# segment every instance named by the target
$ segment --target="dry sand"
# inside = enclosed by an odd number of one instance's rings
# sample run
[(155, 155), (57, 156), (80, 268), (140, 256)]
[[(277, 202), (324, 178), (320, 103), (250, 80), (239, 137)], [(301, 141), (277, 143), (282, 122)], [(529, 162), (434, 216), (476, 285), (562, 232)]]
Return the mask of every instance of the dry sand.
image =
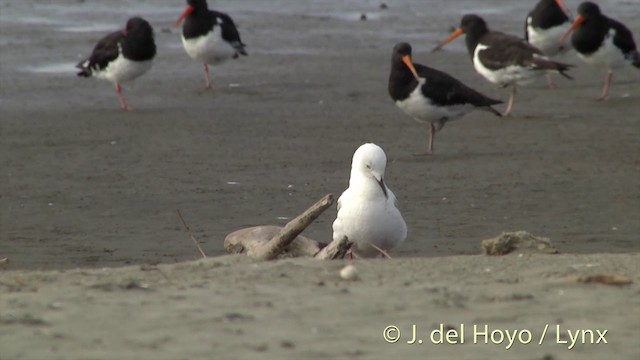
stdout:
[[(123, 10), (131, 3), (114, 0), (112, 9), (96, 12), (82, 7), (100, 5), (67, 1), (54, 5), (0, 1), (1, 188), (0, 255), (12, 261), (0, 272), (0, 359), (109, 359), (388, 358), (392, 357), (542, 359), (639, 359), (640, 158), (640, 91), (637, 68), (616, 72), (609, 102), (592, 102), (601, 89), (603, 73), (582, 65), (571, 53), (563, 59), (577, 64), (574, 81), (558, 79), (559, 90), (545, 90), (543, 81), (519, 91), (512, 118), (500, 119), (480, 111), (447, 125), (436, 139), (436, 154), (426, 158), (411, 155), (425, 150), (427, 130), (397, 110), (385, 92), (390, 54), (395, 41), (408, 41), (414, 45), (414, 60), (446, 71), (488, 95), (506, 99), (506, 92), (489, 84), (472, 70), (462, 39), (436, 54), (427, 53), (461, 17), (447, 2), (419, 3), (391, 3), (385, 12), (375, 2), (341, 5), (351, 12), (338, 16), (324, 1), (304, 6), (280, 0), (277, 11), (258, 10), (244, 2), (219, 2), (237, 21), (251, 56), (212, 69), (214, 91), (204, 93), (201, 67), (189, 59), (181, 48), (178, 30), (171, 27), (182, 5), (163, 5), (153, 14)], [(262, 263), (229, 256), (188, 263), (199, 255), (175, 214), (179, 208), (208, 256), (223, 255), (223, 236), (237, 228), (263, 224), (281, 225), (328, 192), (338, 195), (347, 185), (352, 151), (367, 140), (384, 147), (389, 159), (386, 181), (397, 194), (410, 236), (392, 261), (357, 261), (362, 281), (347, 284), (337, 278), (344, 261), (326, 263), (302, 259)], [(124, 21), (122, 12), (146, 16), (155, 27), (159, 55), (152, 72), (123, 88), (136, 113), (120, 112), (110, 84), (77, 78), (71, 73), (50, 72), (49, 65), (74, 64), (105, 31), (61, 31), (71, 18), (119, 27)], [(486, 257), (478, 255), (480, 241), (506, 230), (523, 230), (549, 238), (563, 255)], [(441, 323), (457, 328), (464, 322), (467, 342), (462, 345), (406, 345), (406, 336), (414, 323), (428, 332)], [(472, 325), (530, 330), (535, 340), (505, 351), (505, 345), (472, 344)], [(573, 350), (552, 341), (556, 324), (570, 329), (608, 329), (607, 344), (577, 345)], [(499, 11), (483, 13), (492, 27), (519, 34), (528, 4), (511, 2), (501, 13), (499, 1), (486, 1)], [(631, 277), (633, 284), (620, 287), (578, 283), (564, 276), (612, 271)], [(609, 12), (639, 34), (640, 18), (635, 4), (606, 1)], [(330, 238), (335, 209), (327, 211), (304, 234), (322, 241)], [(385, 344), (381, 331), (390, 324), (400, 326), (403, 338), (397, 344)], [(542, 347), (535, 344), (546, 323), (552, 326)], [(361, 11), (369, 13), (369, 21), (353, 21)], [(139, 1), (136, 10), (157, 2)], [(160, 262), (159, 270), (139, 268)], [(69, 7), (64, 19), (55, 10)]]
[[(362, 280), (349, 282), (340, 279), (338, 272), (345, 262), (298, 259), (256, 263), (243, 256), (227, 256), (178, 264), (97, 269), (0, 273), (0, 340), (0, 359), (388, 359), (392, 358), (467, 359), (637, 359), (640, 349), (638, 341), (640, 310), (640, 255), (619, 254), (569, 255), (512, 255), (500, 257), (470, 256), (354, 261)], [(633, 284), (624, 286), (576, 283), (574, 276), (613, 271), (632, 276)], [(446, 329), (464, 330), (464, 344), (433, 344), (430, 334), (441, 325)], [(395, 343), (387, 343), (382, 331), (391, 325), (399, 327), (401, 338)], [(580, 338), (573, 348), (568, 331), (590, 330), (597, 336)], [(478, 332), (502, 330), (504, 339), (496, 332), (487, 344), (483, 335), (474, 335), (474, 324)], [(505, 331), (521, 336), (510, 348)], [(419, 334), (415, 344), (411, 343), (414, 323)], [(545, 325), (550, 325), (540, 346)], [(606, 344), (596, 335), (603, 332)]]

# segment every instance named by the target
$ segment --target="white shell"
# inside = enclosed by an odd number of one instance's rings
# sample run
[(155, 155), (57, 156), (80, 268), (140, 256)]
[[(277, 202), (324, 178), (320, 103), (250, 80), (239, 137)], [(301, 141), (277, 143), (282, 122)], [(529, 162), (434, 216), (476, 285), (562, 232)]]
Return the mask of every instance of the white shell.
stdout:
[(351, 264), (349, 264), (340, 270), (340, 277), (344, 280), (351, 281), (358, 280), (359, 276), (357, 270), (355, 266)]

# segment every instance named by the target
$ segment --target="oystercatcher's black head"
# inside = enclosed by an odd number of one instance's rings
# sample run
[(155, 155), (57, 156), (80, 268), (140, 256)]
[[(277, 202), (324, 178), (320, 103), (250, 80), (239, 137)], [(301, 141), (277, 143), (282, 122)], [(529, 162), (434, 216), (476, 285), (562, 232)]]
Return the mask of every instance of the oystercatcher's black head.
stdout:
[(186, 0), (187, 4), (183, 12), (180, 16), (175, 22), (174, 25), (179, 26), (183, 19), (190, 15), (192, 13), (196, 13), (204, 11), (208, 11), (208, 5), (206, 0)]
[(134, 33), (138, 33), (142, 36), (153, 37), (153, 30), (150, 24), (145, 20), (139, 17), (133, 17), (128, 20), (125, 27), (124, 34), (126, 35)]
[(208, 8), (208, 5), (206, 0), (186, 0), (187, 4), (195, 8)]
[(599, 16), (602, 14), (598, 5), (592, 2), (587, 1), (580, 4), (577, 10), (577, 13), (582, 16), (586, 18), (592, 17), (595, 16)]
[(555, 27), (562, 26), (571, 19), (572, 16), (562, 0), (540, 0), (534, 8), (528, 15), (526, 20), (527, 28), (525, 32), (525, 36), (527, 40), (529, 35), (528, 28), (532, 27), (536, 33), (536, 29), (548, 30)]
[(455, 29), (448, 37), (431, 50), (435, 52), (456, 38), (463, 34), (466, 34), (468, 41), (471, 37), (476, 44), (478, 39), (489, 31), (488, 27), (484, 19), (477, 15), (473, 14), (468, 14), (463, 16), (461, 20), (460, 26)]
[(418, 81), (419, 77), (411, 58), (412, 52), (412, 48), (410, 44), (402, 42), (395, 45), (393, 49), (392, 58), (392, 68), (399, 67), (401, 69), (406, 66), (415, 78)]
[(570, 17), (570, 13), (569, 11), (562, 0), (541, 0), (537, 6), (538, 9), (538, 7), (542, 9), (547, 9), (547, 11), (552, 11), (552, 9), (560, 9), (562, 13), (564, 13), (565, 16)]
[(153, 29), (149, 22), (139, 17), (133, 17), (128, 20), (124, 32), (125, 38), (120, 44), (122, 48), (122, 52), (125, 58), (135, 61), (145, 61), (153, 59), (156, 54), (156, 48), (154, 40)]
[(411, 56), (412, 52), (412, 48), (411, 45), (405, 42), (400, 42), (402, 43), (398, 43), (395, 45), (393, 50), (394, 56), (398, 55), (402, 56), (407, 55)]
[(464, 33), (468, 35), (471, 34), (483, 34), (489, 31), (486, 23), (484, 19), (477, 15), (473, 14), (469, 14), (464, 16), (461, 20), (460, 28), (462, 29)]
[(568, 30), (562, 35), (561, 40), (564, 40), (573, 30), (577, 28), (583, 23), (590, 20), (594, 20), (599, 21), (597, 19), (602, 17), (602, 14), (598, 5), (592, 2), (587, 1), (580, 4), (577, 11), (578, 15), (575, 17), (574, 21)]

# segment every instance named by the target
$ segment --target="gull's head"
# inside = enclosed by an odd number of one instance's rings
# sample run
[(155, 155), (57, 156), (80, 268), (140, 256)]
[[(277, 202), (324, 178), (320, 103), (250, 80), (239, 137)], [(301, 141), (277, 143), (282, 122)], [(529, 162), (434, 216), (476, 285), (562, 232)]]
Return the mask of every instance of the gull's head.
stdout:
[(383, 149), (377, 145), (372, 143), (366, 143), (359, 147), (354, 154), (352, 162), (351, 175), (352, 181), (355, 178), (370, 178), (376, 181), (382, 189), (386, 197), (387, 195), (386, 187), (384, 183), (384, 175), (387, 161), (385, 153)]

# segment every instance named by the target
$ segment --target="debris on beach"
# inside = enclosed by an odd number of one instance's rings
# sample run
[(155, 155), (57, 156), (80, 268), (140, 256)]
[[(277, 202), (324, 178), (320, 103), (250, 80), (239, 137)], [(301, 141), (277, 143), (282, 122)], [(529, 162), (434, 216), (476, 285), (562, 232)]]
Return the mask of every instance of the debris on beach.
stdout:
[(340, 272), (340, 277), (344, 280), (350, 281), (354, 281), (359, 279), (359, 275), (357, 270), (355, 266), (353, 264), (349, 264), (341, 269)]
[[(256, 252), (256, 248), (262, 247), (281, 232), (283, 227), (272, 225), (261, 225), (237, 230), (227, 235), (224, 242), (224, 247), (227, 252), (233, 254), (252, 253)], [(298, 234), (289, 245), (285, 247), (283, 251), (279, 256), (280, 258), (310, 256), (308, 254), (314, 254), (320, 251), (323, 245), (314, 240)]]
[(631, 278), (627, 276), (617, 273), (602, 273), (598, 274), (595, 274), (578, 276), (575, 281), (583, 283), (597, 283), (611, 285), (617, 285), (617, 286), (630, 284), (633, 282)]
[(262, 260), (271, 260), (286, 257), (313, 257), (326, 260), (343, 258), (351, 245), (350, 241), (345, 237), (327, 244), (299, 235), (307, 227), (327, 208), (333, 204), (333, 194), (328, 194), (283, 227), (268, 225), (258, 226), (237, 230), (226, 236), (224, 243), (225, 250), (229, 253), (239, 254), (243, 253), (251, 257)]
[(500, 236), (482, 241), (482, 246), (484, 254), (489, 255), (504, 255), (516, 250), (521, 253), (536, 253), (555, 254), (559, 251), (553, 246), (548, 238), (534, 236), (530, 233), (526, 231), (517, 231), (515, 232), (503, 232)]

